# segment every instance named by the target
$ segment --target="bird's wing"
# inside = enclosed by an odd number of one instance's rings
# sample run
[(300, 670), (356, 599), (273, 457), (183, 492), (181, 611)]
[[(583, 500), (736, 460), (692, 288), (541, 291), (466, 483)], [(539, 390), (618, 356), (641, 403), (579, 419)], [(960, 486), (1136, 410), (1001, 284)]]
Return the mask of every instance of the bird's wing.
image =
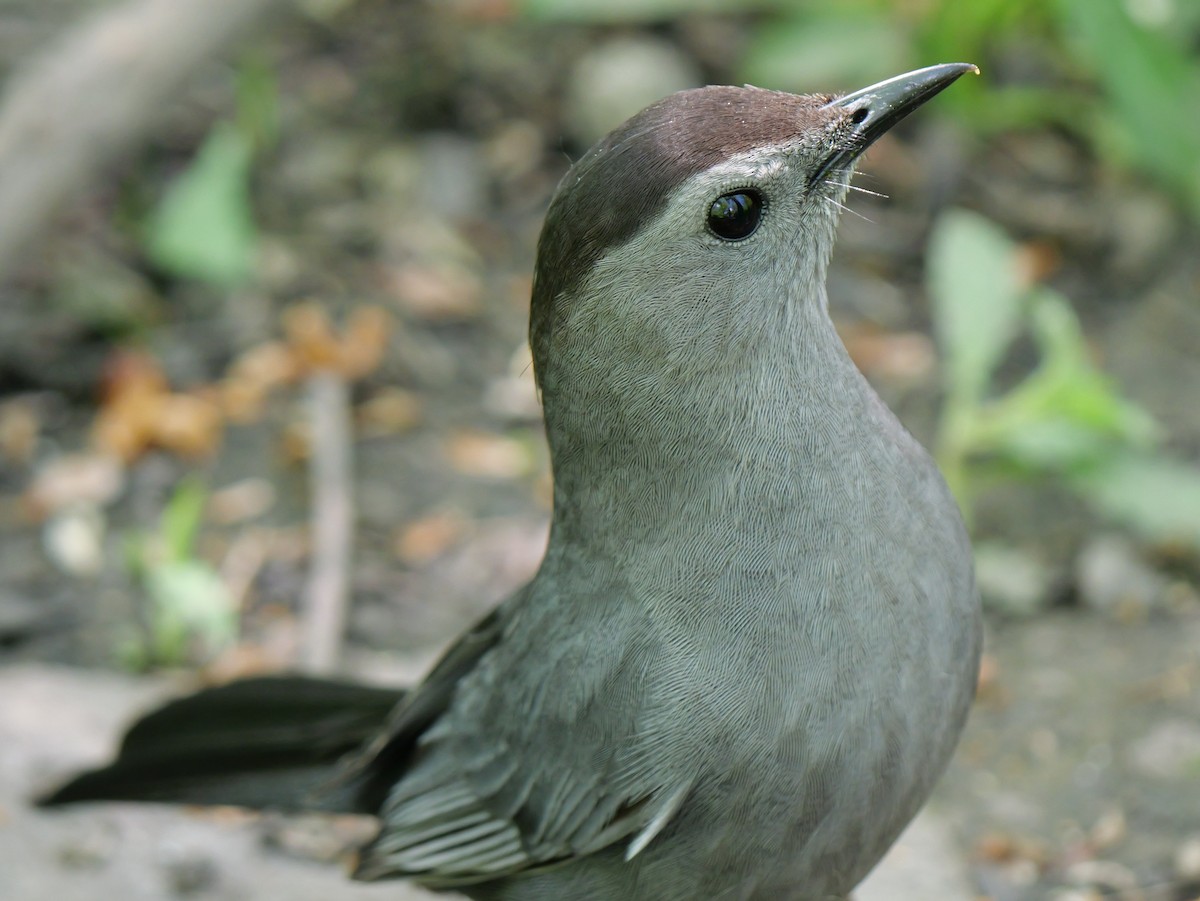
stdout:
[[(384, 807), (382, 831), (361, 854), (354, 878), (369, 880), (392, 877), (409, 877), (431, 887), (447, 887), (490, 881), (524, 870), (547, 867), (586, 856), (625, 840), (625, 859), (632, 859), (669, 823), (688, 794), (690, 783), (681, 783), (668, 792), (658, 787), (637, 798), (605, 790), (604, 786), (558, 773), (545, 778), (494, 759), (492, 771), (479, 773), (479, 760), (472, 762), (473, 775), (493, 780), (487, 787), (496, 789), (495, 794), (481, 795), (477, 778), (458, 780), (399, 794)], [(550, 803), (535, 811), (521, 803), (523, 794), (548, 797)]]
[(419, 685), (405, 695), (403, 701), (394, 707), (384, 727), (357, 750), (344, 757), (335, 776), (314, 794), (355, 792), (359, 809), (373, 812), (379, 810), (395, 782), (402, 778), (410, 763), (415, 747), (425, 730), (448, 709), (460, 681), (500, 639), (505, 605), (497, 608), (455, 642)]
[[(366, 769), (379, 773), (381, 833), (360, 855), (356, 879), (408, 877), (434, 887), (486, 882), (522, 870), (555, 865), (624, 842), (624, 854), (631, 859), (670, 823), (692, 787), (691, 775), (664, 771), (654, 763), (659, 747), (635, 697), (654, 655), (636, 641), (611, 645), (626, 649), (606, 664), (589, 658), (588, 628), (581, 629), (578, 643), (555, 641), (553, 650), (535, 646), (513, 651), (497, 620), (476, 637), (496, 653), (472, 656), (465, 678), (452, 653), (416, 694), (411, 707), (417, 712), (424, 692), (432, 689), (449, 708), (432, 720), (400, 710), (391, 738), (380, 743)], [(425, 722), (416, 739), (405, 719)], [(543, 655), (536, 664), (523, 664), (530, 653)], [(436, 687), (442, 679), (454, 677), (446, 690)], [(528, 625), (512, 631), (528, 634)]]

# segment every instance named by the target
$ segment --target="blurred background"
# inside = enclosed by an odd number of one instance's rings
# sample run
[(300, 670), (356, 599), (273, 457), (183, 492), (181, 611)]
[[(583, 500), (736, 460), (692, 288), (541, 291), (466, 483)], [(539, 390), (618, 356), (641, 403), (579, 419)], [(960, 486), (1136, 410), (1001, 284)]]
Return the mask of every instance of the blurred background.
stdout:
[(363, 823), (192, 814), (110, 808), (50, 815), (29, 811), (26, 800), (75, 766), (105, 757), (120, 725), (155, 697), (236, 676), (298, 668), (394, 683), (415, 679), (444, 643), (532, 574), (544, 545), (551, 483), (524, 335), (536, 235), (551, 192), (571, 161), (620, 120), (668, 92), (709, 83), (745, 83), (797, 92), (850, 90), (934, 62), (970, 61), (981, 66), (871, 150), (860, 164), (830, 276), (832, 313), (852, 356), (913, 432), (936, 453), (972, 527), (989, 644), (972, 723), (928, 814), (937, 840), (901, 850), (935, 876), (913, 899), (1189, 901), (1200, 897), (1200, 10), (1197, 0), (693, 0), (6, 0), (0, 7), (0, 823), (0, 870), (16, 898), (375, 897), (379, 890), (343, 885), (335, 861), (363, 834)]

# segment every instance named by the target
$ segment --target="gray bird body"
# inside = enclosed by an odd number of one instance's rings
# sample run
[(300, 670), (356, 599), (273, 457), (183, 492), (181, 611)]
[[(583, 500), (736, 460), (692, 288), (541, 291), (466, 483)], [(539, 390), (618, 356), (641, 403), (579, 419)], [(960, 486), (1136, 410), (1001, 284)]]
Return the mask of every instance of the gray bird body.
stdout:
[[(566, 823), (547, 835), (546, 858), (564, 857), (593, 837), (587, 817), (601, 803), (626, 805), (648, 798), (629, 828), (639, 831), (682, 791), (684, 797), (657, 837), (627, 863), (628, 840), (545, 873), (465, 889), (479, 899), (821, 899), (842, 897), (865, 875), (924, 801), (956, 742), (973, 690), (979, 638), (966, 538), (939, 477), (925, 454), (877, 402), (855, 372), (839, 365), (825, 381), (853, 391), (835, 411), (814, 404), (754, 429), (745, 421), (709, 435), (704, 463), (692, 453), (660, 473), (626, 471), (640, 534), (619, 533), (601, 545), (555, 540), (534, 583), (504, 608), (505, 637), (472, 674), (414, 776), (470, 790), (474, 802), (489, 808), (502, 792), (523, 795), (536, 822)], [(497, 747), (511, 760), (529, 761), (495, 784)], [(405, 807), (385, 818), (385, 827), (418, 819)], [(781, 393), (797, 386), (784, 378), (763, 380)], [(887, 427), (862, 428), (866, 410)], [(745, 434), (772, 436), (748, 448)], [(462, 777), (478, 765), (478, 780)]]
[[(340, 777), (381, 820), (380, 836), (361, 854), (358, 878), (404, 876), (486, 901), (769, 901), (842, 899), (873, 866), (925, 800), (953, 750), (974, 692), (981, 630), (969, 544), (955, 504), (931, 459), (880, 401), (849, 358), (828, 317), (824, 275), (854, 156), (886, 125), (924, 100), (861, 92), (842, 101), (739, 88), (710, 88), (671, 97), (628, 122), (576, 164), (559, 189), (542, 233), (530, 331), (555, 475), (554, 519), (545, 559), (534, 579), (466, 637), (396, 709), (382, 733), (355, 756)], [(711, 198), (745, 188), (766, 199), (761, 223), (747, 239), (723, 241), (705, 224)], [(934, 94), (967, 68), (926, 77)], [(852, 100), (876, 104), (857, 118)], [(875, 125), (878, 108), (894, 118)]]
[[(824, 277), (848, 170), (811, 189), (807, 182), (846, 117), (821, 117), (826, 102), (745, 88), (709, 89), (691, 104), (673, 98), (637, 117), (568, 172), (543, 230), (531, 332), (554, 466), (556, 511), (545, 561), (532, 583), (497, 612), (503, 636), (473, 669), (384, 808), (383, 838), (367, 852), (362, 870), (399, 868), (436, 885), (442, 865), (448, 885), (474, 864), (533, 870), (463, 890), (480, 899), (821, 899), (844, 896), (876, 862), (927, 796), (956, 743), (974, 687), (979, 651), (979, 624), (969, 545), (955, 504), (930, 458), (884, 406), (849, 358), (828, 317)], [(714, 239), (697, 213), (714, 194), (749, 184), (766, 190), (770, 204), (759, 231), (734, 245)], [(454, 848), (439, 831), (432, 867), (408, 836), (482, 810), (490, 819), (465, 826), (472, 839)], [(557, 244), (575, 220), (605, 217), (590, 255)], [(716, 145), (710, 154), (693, 153), (699, 128)]]

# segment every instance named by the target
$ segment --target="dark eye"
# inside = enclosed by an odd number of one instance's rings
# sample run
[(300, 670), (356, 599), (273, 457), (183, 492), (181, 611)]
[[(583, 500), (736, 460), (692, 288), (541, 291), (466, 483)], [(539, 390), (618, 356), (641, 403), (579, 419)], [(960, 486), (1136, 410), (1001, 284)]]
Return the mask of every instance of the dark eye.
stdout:
[(747, 237), (755, 231), (761, 220), (765, 204), (761, 193), (752, 189), (744, 189), (721, 195), (715, 199), (710, 206), (707, 217), (707, 223), (712, 232), (720, 238), (730, 241), (736, 241)]

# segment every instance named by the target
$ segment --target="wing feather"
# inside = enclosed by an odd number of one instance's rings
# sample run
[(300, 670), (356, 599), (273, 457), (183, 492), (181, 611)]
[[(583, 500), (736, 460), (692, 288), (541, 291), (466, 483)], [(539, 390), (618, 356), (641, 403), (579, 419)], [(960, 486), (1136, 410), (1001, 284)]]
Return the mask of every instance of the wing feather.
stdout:
[[(356, 879), (406, 877), (436, 888), (486, 882), (522, 871), (550, 867), (627, 841), (626, 858), (640, 854), (674, 819), (688, 795), (695, 773), (663, 768), (661, 741), (654, 726), (662, 719), (646, 715), (641, 704), (599, 703), (613, 694), (643, 699), (649, 671), (664, 659), (643, 632), (612, 636), (621, 653), (609, 658), (599, 654), (581, 626), (577, 643), (558, 641), (549, 660), (545, 648), (514, 642), (513, 635), (536, 636), (537, 625), (513, 623), (504, 612), (483, 624), (462, 648), (454, 648), (393, 722), (392, 730), (358, 762), (359, 776), (381, 789), (377, 809), (382, 822), (378, 836), (361, 853)], [(514, 697), (503, 685), (523, 685), (528, 695)], [(588, 608), (583, 615), (602, 615), (600, 608)]]

